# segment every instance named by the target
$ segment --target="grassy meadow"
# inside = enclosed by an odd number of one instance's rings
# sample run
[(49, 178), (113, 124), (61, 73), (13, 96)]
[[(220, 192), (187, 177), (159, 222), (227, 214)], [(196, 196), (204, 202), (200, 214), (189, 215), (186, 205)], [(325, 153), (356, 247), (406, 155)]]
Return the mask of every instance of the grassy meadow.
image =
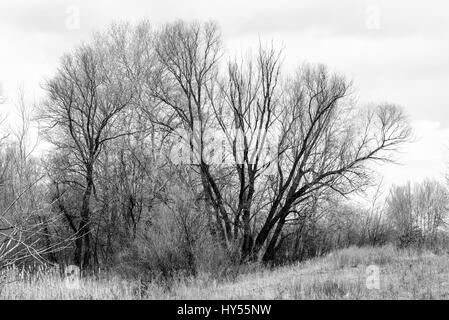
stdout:
[[(449, 298), (449, 254), (435, 254), (427, 251), (407, 250), (399, 250), (392, 246), (374, 248), (360, 248), (352, 247), (334, 252), (326, 256), (310, 260), (299, 264), (269, 269), (252, 265), (244, 266), (230, 274), (217, 278), (212, 275), (201, 274), (194, 278), (183, 277), (167, 282), (154, 280), (150, 282), (124, 279), (117, 275), (99, 273), (96, 277), (82, 278), (80, 288), (70, 289), (57, 269), (42, 269), (32, 273), (15, 268), (8, 269), (0, 275), (0, 299), (445, 299)], [(377, 265), (380, 275), (379, 288), (368, 288), (367, 283), (367, 268), (371, 265)]]

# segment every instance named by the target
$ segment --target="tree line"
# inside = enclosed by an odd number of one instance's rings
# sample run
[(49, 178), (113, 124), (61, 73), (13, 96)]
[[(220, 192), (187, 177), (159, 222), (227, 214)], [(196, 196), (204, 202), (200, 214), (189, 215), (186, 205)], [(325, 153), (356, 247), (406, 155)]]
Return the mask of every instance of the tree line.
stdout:
[[(331, 239), (351, 227), (351, 219), (365, 219), (356, 232), (358, 237), (374, 244), (381, 242), (385, 210), (375, 209), (353, 210), (344, 204), (344, 199), (372, 184), (375, 173), (372, 169), (374, 163), (393, 161), (395, 151), (410, 139), (411, 129), (401, 108), (393, 104), (383, 103), (366, 107), (357, 105), (351, 81), (321, 65), (301, 64), (295, 71), (286, 70), (282, 65), (283, 54), (272, 45), (260, 45), (257, 49), (233, 58), (225, 51), (219, 26), (213, 22), (204, 23), (179, 21), (156, 27), (145, 21), (135, 24), (113, 24), (108, 30), (95, 34), (91, 42), (80, 45), (62, 57), (55, 74), (44, 83), (45, 97), (31, 112), (20, 98), (22, 126), (2, 142), (0, 169), (1, 222), (0, 227), (0, 256), (5, 264), (38, 259), (55, 263), (77, 264), (83, 269), (105, 266), (128, 267), (132, 265), (165, 273), (180, 270), (195, 274), (203, 268), (211, 270), (227, 263), (238, 264), (254, 261), (271, 262), (305, 258), (353, 240)], [(429, 209), (419, 207), (431, 198), (437, 202), (446, 197), (445, 189), (430, 182), (417, 191), (413, 210), (404, 210), (410, 190), (398, 188), (389, 198), (389, 226), (396, 224), (404, 235), (417, 226), (429, 237), (435, 237), (441, 217), (436, 213), (429, 219)], [(38, 122), (40, 135), (50, 146), (47, 152), (37, 155), (30, 146), (33, 135), (29, 127), (34, 120)], [(442, 214), (441, 203), (432, 208)], [(415, 215), (417, 219), (404, 216), (403, 211)], [(338, 225), (338, 232), (328, 232)], [(319, 246), (330, 241), (333, 245)]]

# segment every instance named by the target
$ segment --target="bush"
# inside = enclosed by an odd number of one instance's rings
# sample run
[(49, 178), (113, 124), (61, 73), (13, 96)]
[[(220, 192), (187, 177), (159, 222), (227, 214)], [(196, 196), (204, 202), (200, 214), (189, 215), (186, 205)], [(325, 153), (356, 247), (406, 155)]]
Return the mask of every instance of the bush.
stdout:
[(116, 271), (134, 278), (140, 278), (146, 281), (157, 279), (158, 281), (169, 282), (180, 277), (194, 277), (200, 274), (210, 274), (216, 276), (223, 275), (234, 263), (230, 255), (213, 237), (209, 231), (205, 215), (183, 207), (176, 211), (171, 211), (161, 208), (158, 215), (152, 218), (150, 225), (139, 231), (135, 240), (117, 254), (113, 264)]

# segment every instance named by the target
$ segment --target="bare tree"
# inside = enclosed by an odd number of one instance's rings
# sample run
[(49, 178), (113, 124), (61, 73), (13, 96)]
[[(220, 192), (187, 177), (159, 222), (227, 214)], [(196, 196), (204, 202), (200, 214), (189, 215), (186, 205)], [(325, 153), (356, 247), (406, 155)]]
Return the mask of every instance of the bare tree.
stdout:
[(425, 180), (412, 186), (410, 182), (403, 186), (396, 186), (391, 189), (389, 198), (387, 200), (387, 211), (390, 219), (393, 223), (395, 228), (401, 245), (406, 246), (406, 245), (415, 244), (419, 241), (431, 246), (436, 245), (438, 234), (446, 224), (449, 198), (447, 190), (439, 182), (431, 180)]
[(297, 213), (296, 207), (320, 189), (330, 189), (342, 195), (346, 195), (366, 185), (369, 181), (369, 171), (367, 164), (371, 161), (389, 161), (392, 151), (409, 139), (410, 129), (403, 114), (398, 107), (386, 104), (370, 109), (364, 114), (354, 114), (356, 110), (349, 97), (351, 84), (342, 77), (330, 74), (324, 66), (311, 67), (306, 66), (299, 70), (295, 78), (290, 80), (285, 90), (283, 105), (284, 114), (281, 118), (281, 132), (277, 150), (277, 182), (275, 186), (271, 206), (255, 242), (254, 253), (258, 253), (265, 243), (267, 244), (263, 257), (264, 262), (273, 259), (280, 234), (288, 216)]
[(169, 132), (173, 132), (180, 128), (184, 129), (187, 133), (188, 146), (191, 152), (189, 158), (190, 164), (194, 164), (198, 169), (206, 199), (215, 214), (216, 222), (216, 229), (219, 233), (222, 241), (227, 244), (232, 232), (231, 225), (231, 220), (225, 206), (220, 188), (212, 174), (210, 164), (205, 160), (206, 138), (206, 130), (211, 126), (212, 112), (210, 105), (210, 98), (207, 92), (207, 85), (215, 80), (220, 55), (221, 40), (217, 25), (213, 23), (207, 23), (203, 25), (196, 23), (188, 24), (181, 21), (167, 25), (159, 31), (155, 40), (155, 48), (158, 65), (148, 82), (150, 86), (151, 95), (157, 102), (160, 107), (156, 117), (152, 120), (166, 128)]
[(376, 188), (375, 192), (371, 200), (369, 208), (365, 210), (362, 221), (362, 232), (363, 240), (374, 246), (384, 243), (388, 239), (386, 239), (388, 231), (392, 228), (387, 224), (386, 205), (385, 201), (382, 197), (383, 192), (382, 189), (382, 182), (380, 182)]
[(218, 128), (223, 132), (223, 141), (219, 141), (218, 148), (225, 144), (228, 152), (222, 155), (223, 157), (230, 156), (237, 182), (230, 185), (238, 192), (231, 192), (224, 190), (224, 198), (228, 192), (228, 204), (233, 197), (238, 200), (228, 208), (233, 214), (233, 240), (238, 241), (242, 233), (241, 259), (245, 260), (250, 254), (253, 246), (253, 235), (254, 231), (251, 223), (255, 206), (259, 205), (263, 208), (262, 200), (266, 195), (266, 185), (268, 176), (267, 172), (271, 159), (266, 159), (276, 130), (275, 123), (279, 114), (279, 99), (277, 91), (280, 73), (280, 53), (271, 48), (267, 50), (260, 47), (254, 59), (249, 59), (240, 63), (236, 61), (228, 63), (226, 76), (216, 85), (218, 93), (214, 94), (213, 87), (209, 92)]
[[(163, 115), (176, 121), (159, 123), (173, 131), (180, 125), (188, 131), (189, 143), (193, 156), (190, 160), (199, 168), (203, 189), (216, 216), (217, 227), (225, 243), (242, 238), (242, 259), (250, 256), (254, 259), (263, 250), (263, 261), (272, 260), (282, 231), (287, 220), (297, 215), (304, 202), (321, 190), (328, 189), (345, 196), (366, 185), (370, 177), (368, 162), (373, 161), (388, 161), (392, 151), (409, 139), (410, 131), (405, 118), (398, 107), (386, 104), (360, 112), (351, 99), (351, 83), (340, 76), (329, 73), (324, 66), (305, 66), (291, 79), (280, 85), (279, 53), (272, 49), (266, 50), (260, 48), (254, 64), (250, 61), (229, 63), (226, 77), (218, 81), (219, 34), (214, 24), (187, 24), (180, 22), (166, 26), (157, 36), (156, 51), (160, 66), (151, 81), (153, 96), (164, 110)], [(223, 132), (232, 162), (231, 166), (217, 166), (208, 159), (208, 136), (215, 134), (217, 129)], [(262, 161), (263, 151), (268, 147), (273, 155), (269, 161)], [(236, 188), (238, 201), (234, 201)]]
[(132, 84), (123, 79), (120, 74), (121, 66), (104, 43), (99, 42), (91, 46), (83, 46), (77, 49), (74, 54), (65, 56), (56, 76), (46, 84), (48, 98), (42, 108), (41, 117), (47, 124), (47, 137), (58, 149), (63, 151), (71, 159), (69, 163), (70, 169), (80, 174), (83, 178), (79, 183), (83, 186), (83, 191), (80, 209), (80, 221), (77, 227), (77, 232), (84, 235), (76, 240), (75, 263), (86, 268), (90, 265), (92, 253), (91, 249), (90, 220), (91, 212), (90, 205), (92, 194), (94, 190), (94, 171), (98, 158), (106, 144), (110, 141), (130, 133), (118, 131), (115, 124), (119, 116), (133, 101), (134, 88)]

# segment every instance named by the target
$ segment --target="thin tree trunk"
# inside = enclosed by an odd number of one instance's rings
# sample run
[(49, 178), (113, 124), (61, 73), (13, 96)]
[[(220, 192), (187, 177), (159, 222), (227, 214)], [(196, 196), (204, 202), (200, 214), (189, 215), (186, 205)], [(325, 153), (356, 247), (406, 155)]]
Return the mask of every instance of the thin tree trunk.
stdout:
[(83, 196), (81, 211), (81, 220), (78, 229), (79, 234), (76, 241), (75, 259), (75, 263), (82, 269), (89, 268), (91, 255), (92, 255), (90, 233), (90, 202), (93, 186), (92, 170), (87, 169), (86, 187)]

